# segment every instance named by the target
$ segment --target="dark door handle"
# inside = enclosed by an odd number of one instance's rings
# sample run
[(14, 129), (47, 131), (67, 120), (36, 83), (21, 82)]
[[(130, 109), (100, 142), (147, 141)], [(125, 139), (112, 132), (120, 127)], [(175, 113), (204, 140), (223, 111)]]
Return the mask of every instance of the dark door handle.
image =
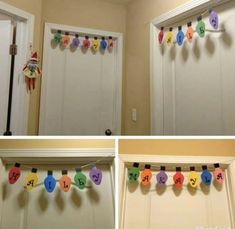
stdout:
[(109, 129), (108, 128), (105, 132), (106, 137), (107, 136), (111, 136), (112, 135), (112, 131)]

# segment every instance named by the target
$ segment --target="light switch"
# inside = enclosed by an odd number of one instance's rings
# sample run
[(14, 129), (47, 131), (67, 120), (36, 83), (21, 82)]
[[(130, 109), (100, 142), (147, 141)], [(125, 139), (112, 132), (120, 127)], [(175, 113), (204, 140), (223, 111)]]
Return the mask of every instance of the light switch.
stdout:
[(137, 111), (134, 107), (132, 110), (132, 121), (135, 122), (137, 121)]

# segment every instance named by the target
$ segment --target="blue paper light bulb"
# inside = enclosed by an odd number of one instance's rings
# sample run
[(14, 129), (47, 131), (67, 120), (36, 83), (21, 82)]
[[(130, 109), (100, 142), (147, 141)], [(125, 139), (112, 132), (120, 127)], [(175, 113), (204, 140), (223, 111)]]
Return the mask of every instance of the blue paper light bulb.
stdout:
[(210, 186), (211, 185), (212, 177), (211, 173), (209, 172), (206, 165), (201, 167), (203, 168), (202, 169), (203, 171), (201, 175), (201, 179), (206, 186)]
[(184, 34), (182, 31), (182, 26), (179, 26), (178, 29), (177, 38), (177, 42), (180, 47), (183, 43), (185, 35)]
[(100, 47), (104, 50), (106, 50), (108, 44), (106, 43), (108, 42), (106, 42), (104, 37), (102, 37), (102, 39), (100, 43)]
[(56, 186), (56, 181), (54, 177), (53, 178), (53, 173), (52, 171), (48, 171), (48, 176), (45, 178), (44, 183), (45, 189), (48, 190), (46, 191), (50, 193), (53, 192)]

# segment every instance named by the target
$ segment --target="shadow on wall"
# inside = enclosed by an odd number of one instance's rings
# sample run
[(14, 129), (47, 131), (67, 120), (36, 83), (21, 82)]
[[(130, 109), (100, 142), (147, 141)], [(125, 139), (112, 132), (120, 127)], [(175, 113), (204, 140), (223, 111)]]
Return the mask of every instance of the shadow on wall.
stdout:
[[(201, 49), (205, 50), (207, 54), (211, 55), (212, 57), (215, 52), (216, 48), (216, 42), (220, 41), (224, 49), (228, 49), (232, 46), (233, 42), (232, 36), (226, 30), (224, 25), (222, 25), (222, 29), (225, 29), (225, 32), (222, 32), (218, 39), (214, 39), (211, 34), (209, 34), (203, 39), (205, 39), (205, 43), (203, 48), (199, 48), (199, 40), (202, 38), (196, 37), (195, 36), (192, 49), (192, 53), (196, 60), (199, 60), (202, 54), (202, 50)], [(187, 42), (184, 42), (181, 48), (180, 52), (183, 62), (187, 62), (188, 59), (191, 52), (190, 50), (190, 46), (188, 46), (192, 44), (187, 44)], [(177, 51), (177, 44), (175, 44), (170, 47), (170, 57), (171, 61), (174, 61), (176, 57)], [(166, 47), (162, 46), (161, 50), (161, 54), (164, 55), (166, 51)]]
[[(51, 200), (51, 194), (46, 192), (45, 188), (43, 186), (39, 191), (38, 200), (37, 198), (39, 208), (42, 212), (46, 212), (49, 206), (51, 201), (54, 201), (58, 209), (62, 212), (65, 210), (66, 205), (67, 201), (65, 201), (64, 194), (58, 187), (55, 191), (53, 200)], [(76, 208), (81, 208), (82, 204), (82, 198), (85, 198), (81, 196), (85, 194), (87, 198), (91, 203), (95, 204), (99, 204), (100, 198), (99, 194), (96, 190), (96, 189), (91, 187), (86, 190), (82, 192), (77, 189), (77, 188), (73, 186), (69, 192), (69, 199), (71, 204)], [(24, 189), (22, 189), (17, 195), (17, 201), (18, 207), (22, 209), (26, 207), (28, 205), (30, 196), (30, 192)], [(6, 182), (2, 184), (2, 200), (4, 201), (8, 199), (12, 195), (15, 188), (11, 187), (10, 186), (7, 182)]]
[[(151, 188), (151, 184), (147, 186), (144, 186), (142, 185), (138, 182), (134, 183), (130, 183), (127, 181), (128, 192), (133, 193), (139, 188), (140, 188), (142, 194), (145, 195), (146, 195), (152, 192), (155, 192), (160, 196), (169, 191), (173, 191), (176, 197), (180, 196), (182, 192), (186, 188), (187, 191), (193, 196), (197, 194), (199, 192), (205, 195), (209, 195), (210, 191), (210, 186), (206, 186), (202, 181), (200, 184), (197, 188), (193, 188), (188, 184), (182, 185), (184, 186), (180, 189), (176, 189), (175, 186), (176, 185), (168, 185), (160, 186), (157, 184), (154, 189)], [(212, 184), (215, 189), (220, 192), (223, 188), (223, 185), (220, 184), (214, 180)]]

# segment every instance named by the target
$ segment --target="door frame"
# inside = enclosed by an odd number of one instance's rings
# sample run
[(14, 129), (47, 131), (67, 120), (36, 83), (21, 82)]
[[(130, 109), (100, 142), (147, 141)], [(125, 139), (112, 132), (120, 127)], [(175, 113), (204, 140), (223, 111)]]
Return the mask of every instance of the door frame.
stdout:
[(45, 23), (44, 33), (43, 58), (43, 74), (41, 88), (40, 116), (39, 121), (39, 135), (44, 134), (45, 116), (46, 106), (46, 100), (47, 96), (46, 94), (47, 88), (48, 60), (48, 51), (51, 43), (51, 39), (50, 34), (52, 30), (59, 30), (77, 33), (84, 34), (92, 36), (103, 36), (107, 37), (111, 36), (116, 39), (117, 51), (116, 66), (115, 73), (116, 81), (115, 102), (116, 100), (115, 109), (115, 119), (114, 123), (115, 127), (115, 135), (121, 135), (121, 131), (122, 109), (122, 89), (123, 57), (123, 33), (118, 33), (100, 30), (78, 27), (70, 26), (66, 25), (49, 23)]
[[(113, 211), (115, 215), (115, 148), (42, 148), (36, 148), (34, 149), (0, 149), (0, 186), (2, 186), (7, 176), (8, 172), (4, 167), (8, 164), (12, 164), (16, 162), (23, 163), (27, 165), (36, 165), (41, 164), (48, 165), (46, 164), (60, 165), (65, 164), (76, 165), (76, 163), (81, 162), (85, 164), (88, 163), (101, 160), (105, 164), (110, 164), (111, 183), (112, 185)], [(1, 224), (1, 218), (3, 210), (3, 201), (0, 197), (0, 226)], [(2, 196), (4, 191), (1, 187), (0, 190), (0, 196)]]
[(119, 215), (119, 228), (124, 229), (125, 211), (126, 194), (127, 186), (127, 181), (128, 169), (135, 162), (143, 164), (148, 164), (155, 165), (160, 167), (163, 163), (164, 165), (177, 166), (189, 166), (193, 164), (197, 166), (198, 165), (205, 165), (203, 164), (211, 165), (215, 163), (220, 163), (221, 167), (226, 169), (226, 176), (225, 176), (228, 192), (229, 200), (228, 200), (230, 207), (231, 215), (231, 222), (232, 228), (230, 229), (235, 229), (235, 181), (233, 177), (235, 176), (235, 157), (224, 157), (202, 156), (175, 156), (151, 155), (140, 155), (126, 154), (124, 155), (119, 155)]
[(223, 0), (219, 1), (213, 0), (191, 0), (186, 3), (166, 13), (161, 15), (150, 22), (150, 99), (151, 113), (150, 111), (151, 119), (151, 135), (164, 135), (164, 97), (163, 68), (163, 58), (161, 53), (162, 49), (157, 43), (157, 35), (159, 31), (162, 26), (168, 27), (190, 16), (195, 15), (204, 11), (211, 7), (215, 7), (219, 5), (224, 4), (230, 1), (235, 1), (233, 0)]
[[(33, 46), (34, 30), (34, 23), (35, 19), (34, 15), (13, 6), (4, 2), (0, 1), (0, 12), (14, 18), (18, 21), (24, 22), (24, 25), (16, 25), (20, 27), (22, 37), (23, 35), (26, 38), (20, 37), (17, 39), (21, 41), (20, 46), (25, 47), (21, 50), (20, 54), (16, 55), (15, 69), (14, 76), (14, 84), (20, 80), (20, 77), (23, 77), (22, 69), (24, 64), (26, 63), (31, 54), (31, 47)], [(15, 121), (10, 123), (13, 124), (15, 129), (18, 135), (27, 135), (28, 127), (28, 120), (29, 104), (30, 96), (27, 92), (25, 87), (20, 86), (17, 91), (13, 91), (15, 94), (13, 103), (18, 104), (13, 113), (11, 119)]]

